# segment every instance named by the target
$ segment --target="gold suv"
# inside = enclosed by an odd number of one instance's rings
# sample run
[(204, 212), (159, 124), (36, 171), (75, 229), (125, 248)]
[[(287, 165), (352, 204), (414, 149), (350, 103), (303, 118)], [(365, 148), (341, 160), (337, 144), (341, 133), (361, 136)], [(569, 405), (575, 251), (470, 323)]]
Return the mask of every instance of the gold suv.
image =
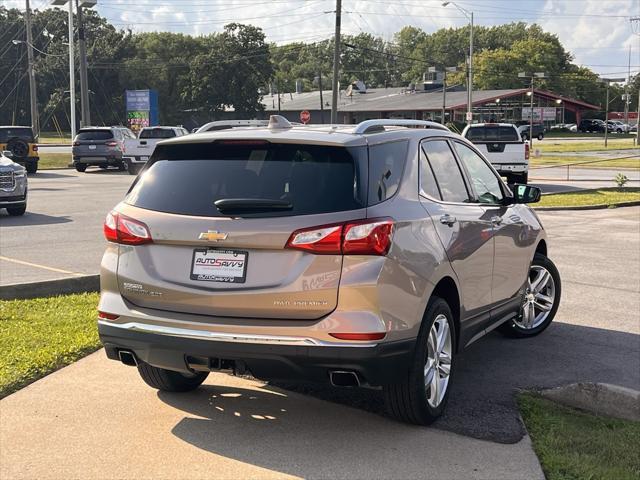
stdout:
[(0, 151), (10, 151), (12, 155), (12, 160), (15, 162), (25, 166), (27, 173), (32, 174), (37, 172), (39, 159), (38, 154), (38, 149), (32, 128), (27, 126), (0, 126)]

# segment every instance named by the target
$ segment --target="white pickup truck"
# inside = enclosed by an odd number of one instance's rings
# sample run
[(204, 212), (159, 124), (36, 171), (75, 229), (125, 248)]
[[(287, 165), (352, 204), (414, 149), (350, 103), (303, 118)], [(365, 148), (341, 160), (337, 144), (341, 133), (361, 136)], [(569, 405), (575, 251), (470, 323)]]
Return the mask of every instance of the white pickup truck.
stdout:
[(137, 139), (124, 139), (123, 160), (127, 167), (128, 171), (131, 175), (136, 175), (152, 154), (158, 142), (165, 139), (172, 138), (189, 134), (189, 133), (184, 127), (164, 126), (154, 126), (141, 129)]
[(509, 184), (526, 184), (528, 180), (529, 160), (529, 143), (523, 141), (515, 125), (506, 123), (479, 123), (466, 126), (462, 133), (465, 138), (472, 142), (494, 167), (500, 175), (506, 177)]

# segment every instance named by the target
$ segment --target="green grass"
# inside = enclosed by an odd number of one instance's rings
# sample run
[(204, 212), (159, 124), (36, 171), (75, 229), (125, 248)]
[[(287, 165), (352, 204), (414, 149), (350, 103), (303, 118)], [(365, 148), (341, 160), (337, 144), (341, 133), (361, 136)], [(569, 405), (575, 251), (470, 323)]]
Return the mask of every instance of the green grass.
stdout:
[(40, 159), (38, 169), (56, 169), (67, 168), (72, 160), (70, 153), (44, 153), (40, 152), (39, 157)]
[(542, 152), (578, 152), (601, 151), (639, 148), (634, 143), (632, 138), (625, 139), (613, 138), (609, 138), (607, 147), (604, 146), (604, 138), (599, 142), (590, 141), (580, 142), (581, 141), (560, 142), (545, 138), (543, 141), (534, 141), (533, 150), (538, 149)]
[(0, 398), (5, 396), (50, 373), (77, 360), (100, 347), (96, 325), (98, 294), (92, 293), (25, 300), (0, 301)]
[[(590, 133), (572, 132), (566, 131), (548, 130), (545, 134), (545, 139), (548, 138), (600, 138), (604, 139), (604, 133)], [(635, 133), (632, 134), (628, 133), (619, 134), (615, 133), (615, 134), (610, 133), (609, 138), (635, 138)]]
[[(640, 155), (627, 158), (613, 160), (600, 157), (570, 156), (555, 156), (551, 154), (538, 157), (530, 156), (530, 165), (533, 167), (570, 164), (582, 162), (593, 162), (573, 166), (570, 168), (625, 168), (640, 169)], [(596, 162), (599, 158), (601, 161)]]
[(69, 133), (63, 133), (62, 138), (57, 132), (41, 132), (38, 139), (38, 143), (45, 144), (71, 144), (71, 138)]
[(615, 187), (610, 188), (605, 188), (579, 191), (575, 192), (543, 195), (540, 202), (534, 205), (541, 207), (587, 206), (600, 205), (610, 205), (621, 202), (640, 201), (640, 187), (625, 187), (621, 188)]
[(518, 401), (523, 419), (532, 440), (534, 449), (541, 462), (547, 480), (610, 480), (640, 479), (640, 422), (635, 422), (591, 415), (583, 412), (565, 407), (532, 394), (520, 394)]

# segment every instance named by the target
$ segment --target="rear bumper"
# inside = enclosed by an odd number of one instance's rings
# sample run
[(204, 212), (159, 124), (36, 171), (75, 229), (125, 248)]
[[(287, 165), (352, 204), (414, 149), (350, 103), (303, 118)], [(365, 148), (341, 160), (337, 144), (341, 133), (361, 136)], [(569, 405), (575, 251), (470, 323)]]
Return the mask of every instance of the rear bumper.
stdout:
[(19, 206), (25, 204), (27, 200), (26, 193), (22, 195), (0, 196), (0, 208), (7, 207), (15, 206)]
[(496, 169), (498, 173), (523, 173), (528, 171), (528, 164), (522, 163), (506, 163), (502, 164), (496, 163), (492, 163), (492, 166)]
[(118, 155), (112, 156), (79, 156), (73, 155), (73, 162), (74, 164), (99, 165), (113, 165), (118, 164), (122, 162), (122, 157)]
[(335, 370), (356, 372), (363, 384), (382, 385), (396, 381), (400, 375), (408, 370), (413, 354), (415, 340), (405, 340), (381, 343), (371, 346), (292, 345), (288, 344), (244, 342), (201, 339), (171, 334), (140, 331), (100, 321), (98, 325), (100, 337), (109, 359), (118, 360), (118, 350), (130, 350), (141, 360), (153, 366), (171, 370), (188, 372), (187, 356), (211, 358), (212, 363), (217, 360), (242, 361), (255, 377), (268, 380), (307, 381), (325, 383), (329, 382), (329, 372)]
[(127, 155), (123, 156), (123, 161), (129, 161), (134, 164), (144, 164), (148, 162), (149, 156), (128, 156)]

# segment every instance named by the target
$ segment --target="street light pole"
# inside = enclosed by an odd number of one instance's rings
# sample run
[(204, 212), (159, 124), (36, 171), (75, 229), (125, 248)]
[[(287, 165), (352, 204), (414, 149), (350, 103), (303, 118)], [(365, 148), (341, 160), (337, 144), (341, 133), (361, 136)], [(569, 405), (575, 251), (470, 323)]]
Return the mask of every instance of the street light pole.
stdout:
[(70, 112), (71, 134), (71, 141), (74, 141), (76, 134), (76, 111), (75, 107), (76, 103), (75, 85), (74, 44), (73, 12), (73, 5), (72, 1), (68, 1), (68, 21), (69, 53), (69, 64), (70, 86)]
[(91, 125), (88, 88), (87, 67), (87, 60), (85, 34), (83, 19), (82, 5), (79, 4), (79, 0), (76, 0), (76, 7), (78, 27), (78, 36), (79, 56), (80, 66), (79, 70), (80, 74), (81, 112), (81, 126), (85, 127)]
[(470, 21), (469, 56), (467, 88), (467, 107), (466, 120), (468, 125), (472, 123), (473, 99), (473, 45), (474, 14), (475, 13), (469, 11), (460, 6), (455, 2), (451, 1), (446, 1), (442, 3), (443, 8), (451, 4), (460, 11)]
[(26, 14), (25, 12), (27, 54), (28, 58), (28, 69), (30, 98), (30, 107), (31, 123), (34, 135), (37, 139), (39, 135), (39, 120), (37, 104), (37, 97), (35, 76), (34, 67), (33, 44), (31, 26), (31, 14), (29, 0), (25, 0)]

